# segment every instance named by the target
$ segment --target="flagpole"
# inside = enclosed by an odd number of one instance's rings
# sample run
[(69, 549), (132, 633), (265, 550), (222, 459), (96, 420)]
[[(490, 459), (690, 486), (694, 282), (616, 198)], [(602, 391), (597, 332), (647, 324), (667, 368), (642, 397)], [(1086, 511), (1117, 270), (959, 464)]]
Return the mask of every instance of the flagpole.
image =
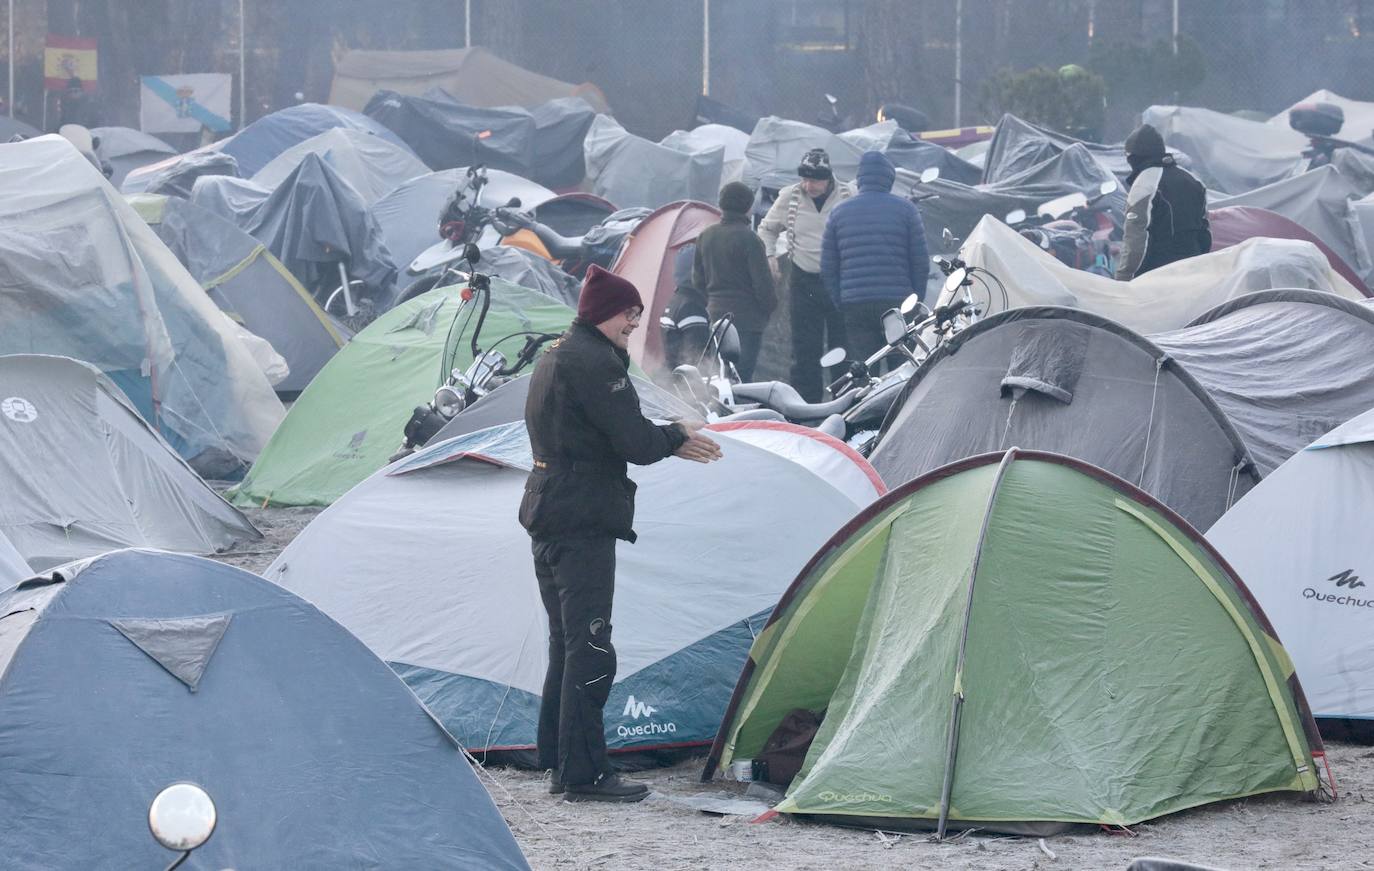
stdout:
[(239, 83), (239, 118), (240, 130), (247, 125), (246, 114), (246, 90), (245, 69), (246, 33), (244, 0), (239, 0), (240, 34)]
[(8, 110), (10, 118), (14, 118), (14, 54), (15, 50), (14, 43), (14, 0), (8, 0), (8, 15), (7, 19), (8, 27)]

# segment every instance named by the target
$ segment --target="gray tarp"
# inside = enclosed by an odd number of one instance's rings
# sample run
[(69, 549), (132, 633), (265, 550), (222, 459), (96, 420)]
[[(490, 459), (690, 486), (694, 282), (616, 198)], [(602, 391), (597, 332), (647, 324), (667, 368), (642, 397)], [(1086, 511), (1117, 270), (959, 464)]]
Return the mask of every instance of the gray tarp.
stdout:
[(724, 159), (724, 147), (712, 146), (700, 151), (687, 151), (650, 141), (629, 133), (611, 117), (601, 114), (595, 119), (587, 133), (584, 144), (587, 179), (592, 192), (623, 208), (643, 207), (656, 208), (681, 199), (715, 203), (719, 191)]
[(551, 261), (531, 251), (511, 246), (496, 246), (483, 249), (478, 267), (481, 272), (542, 293), (567, 305), (571, 308), (576, 308), (580, 289), (580, 282)]
[(343, 107), (313, 103), (302, 103), (277, 111), (258, 119), (233, 136), (219, 144), (223, 151), (236, 159), (242, 174), (249, 177), (255, 174), (273, 159), (294, 145), (333, 128), (348, 128), (374, 134), (402, 147), (407, 147), (404, 142), (385, 126), (366, 116)]
[(7, 588), (30, 576), (32, 572), (31, 568), (5, 536), (4, 532), (0, 530), (0, 588)]
[(142, 194), (129, 196), (129, 201), (221, 309), (251, 332), (267, 341), (287, 362), (290, 374), (275, 386), (279, 392), (300, 392), (349, 337), (348, 331), (323, 312), (290, 272), (264, 245), (219, 216), (179, 198)]
[(369, 205), (409, 179), (429, 173), (430, 168), (409, 150), (370, 133), (347, 128), (334, 128), (288, 148), (251, 177), (252, 182), (270, 191), (280, 186), (309, 154), (317, 154), (343, 178), (351, 184)]
[(754, 188), (764, 187), (779, 189), (798, 180), (796, 170), (802, 156), (812, 148), (823, 148), (828, 152), (835, 177), (845, 181), (854, 181), (860, 157), (867, 150), (884, 150), (900, 130), (895, 121), (888, 121), (838, 134), (813, 125), (772, 116), (760, 118), (751, 135), (746, 150), (742, 180)]
[(0, 396), (6, 397), (0, 413), (0, 536), (8, 538), (35, 571), (121, 547), (142, 546), (205, 554), (221, 551), (239, 541), (261, 538), (247, 519), (212, 490), (138, 414), (119, 388), (92, 366), (66, 357), (31, 355), (0, 356)]
[(49, 136), (0, 147), (0, 353), (55, 353), (77, 357), (97, 366), (115, 381), (148, 421), (206, 477), (239, 474), (252, 462), (283, 416), (283, 409), (263, 373), (236, 334), (234, 325), (215, 305), (137, 213), (65, 139)]
[(382, 662), (350, 633), (301, 598), (240, 569), (184, 555), (126, 549), (60, 570), (57, 581), (39, 578), (0, 595), (0, 813), (0, 851), (10, 869), (164, 867), (173, 855), (148, 834), (148, 805), (161, 789), (181, 780), (204, 787), (216, 805), (219, 826), (184, 868), (475, 868), (511, 871), (528, 868), (507, 826), (453, 739)]
[(346, 262), (350, 278), (362, 280), (376, 292), (390, 287), (397, 271), (379, 228), (361, 195), (318, 154), (311, 153), (272, 191), (263, 196), (264, 189), (241, 180), (204, 178), (197, 181), (191, 201), (220, 215), (266, 245), (308, 289), (330, 282), (337, 283), (337, 262)]
[[(1332, 103), (1341, 108), (1345, 118), (1343, 126), (1337, 134), (1339, 138), (1356, 142), (1368, 142), (1374, 139), (1374, 102), (1352, 100), (1325, 89), (1321, 89), (1298, 101), (1294, 106), (1316, 102)], [(1293, 106), (1272, 117), (1268, 123), (1284, 129), (1289, 128), (1289, 113)]]
[(1106, 170), (1123, 179), (1131, 172), (1121, 144), (1107, 145), (1080, 140), (1027, 122), (1013, 115), (1007, 114), (999, 121), (984, 158), (982, 182), (996, 182), (1017, 175), (1056, 156), (1075, 145), (1081, 145)]
[(721, 124), (704, 124), (689, 130), (676, 130), (661, 140), (661, 144), (677, 150), (692, 153), (719, 147), (723, 149), (723, 160), (721, 186), (741, 179), (745, 163), (745, 153), (750, 135), (733, 127)]
[(113, 127), (99, 127), (91, 129), (92, 136), (100, 140), (95, 154), (103, 161), (108, 163), (114, 172), (109, 179), (112, 185), (119, 188), (127, 174), (133, 169), (152, 164), (177, 155), (177, 150), (159, 138), (135, 129), (117, 126)]
[(131, 171), (119, 187), (123, 193), (146, 193), (178, 196), (189, 199), (196, 180), (203, 176), (225, 176), (238, 178), (240, 174), (237, 161), (230, 155), (218, 150), (218, 144)]
[(1300, 155), (1308, 144), (1307, 137), (1290, 129), (1263, 122), (1252, 121), (1206, 109), (1172, 106), (1151, 106), (1142, 114), (1143, 121), (1157, 128), (1170, 148), (1183, 152), (1190, 158), (1190, 168), (1208, 188), (1226, 194), (1240, 194), (1303, 173), (1309, 161)]

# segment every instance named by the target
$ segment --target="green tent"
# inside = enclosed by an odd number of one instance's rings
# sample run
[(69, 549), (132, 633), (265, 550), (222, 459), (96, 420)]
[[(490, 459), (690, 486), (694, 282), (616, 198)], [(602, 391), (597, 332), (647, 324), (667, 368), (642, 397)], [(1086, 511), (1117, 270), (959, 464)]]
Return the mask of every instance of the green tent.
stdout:
[[(401, 444), (404, 427), (415, 406), (428, 401), (450, 367), (466, 367), (472, 360), (468, 338), (475, 326), (479, 306), (462, 302), (460, 285), (432, 290), (385, 313), (358, 334), (329, 361), (298, 398), (242, 482), (228, 494), (236, 505), (327, 505), (381, 467)], [(512, 359), (525, 340), (520, 331), (561, 332), (572, 322), (573, 310), (550, 297), (498, 279), (492, 279), (491, 305), (478, 341), (484, 351), (496, 347)]]
[(1149, 495), (1099, 469), (1059, 455), (1015, 450), (967, 459), (916, 479), (876, 503), (837, 534), (786, 592), (754, 644), (708, 763), (707, 777), (738, 760), (754, 760), (785, 718), (795, 722), (809, 711), (824, 716), (777, 811), (887, 827), (979, 828), (1045, 834), (1076, 823), (1126, 825), (1210, 802), (1274, 791), (1313, 791), (1318, 785), (1313, 756), (1322, 747), (1286, 654), (1247, 591), (1199, 534)]

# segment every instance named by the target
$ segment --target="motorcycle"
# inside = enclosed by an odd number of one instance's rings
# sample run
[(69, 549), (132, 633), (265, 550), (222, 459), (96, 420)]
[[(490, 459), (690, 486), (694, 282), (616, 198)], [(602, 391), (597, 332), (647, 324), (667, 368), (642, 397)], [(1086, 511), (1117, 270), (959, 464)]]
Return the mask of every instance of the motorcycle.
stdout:
[(191, 782), (177, 782), (163, 789), (152, 801), (148, 814), (148, 825), (153, 836), (164, 848), (181, 853), (165, 870), (172, 871), (182, 865), (194, 850), (206, 843), (214, 832), (217, 822), (217, 811), (213, 801), (203, 788)]
[[(424, 446), (462, 410), (519, 375), (532, 364), (546, 344), (558, 338), (560, 334), (524, 331), (501, 337), (484, 350), (478, 343), (491, 303), (491, 278), (475, 270), (480, 261), (480, 252), (474, 243), (467, 243), (461, 261), (469, 270), (468, 286), (462, 291), (460, 307), (454, 316), (445, 345), (446, 349), (459, 346), (476, 309), (476, 323), (468, 339), (472, 362), (464, 369), (455, 368), (451, 354), (444, 354), (442, 382), (429, 402), (416, 407), (404, 427), (402, 445), (388, 460), (393, 463)], [(498, 347), (508, 341), (523, 336), (524, 342), (512, 362)], [(452, 340), (457, 329), (458, 343)]]
[(1120, 187), (1114, 179), (1100, 184), (1098, 192), (1092, 199), (1079, 191), (1042, 203), (1033, 218), (1022, 209), (1013, 210), (1005, 218), (1005, 223), (1018, 229), (1020, 234), (1071, 267), (1111, 277), (1114, 273), (1115, 248), (1112, 237), (1118, 234), (1106, 198)]
[(1374, 148), (1354, 142), (1335, 138), (1344, 126), (1345, 116), (1340, 106), (1331, 103), (1315, 102), (1297, 105), (1289, 112), (1289, 123), (1291, 128), (1309, 138), (1309, 146), (1301, 155), (1309, 160), (1309, 168), (1313, 169), (1330, 164), (1337, 150), (1349, 149), (1374, 156)]

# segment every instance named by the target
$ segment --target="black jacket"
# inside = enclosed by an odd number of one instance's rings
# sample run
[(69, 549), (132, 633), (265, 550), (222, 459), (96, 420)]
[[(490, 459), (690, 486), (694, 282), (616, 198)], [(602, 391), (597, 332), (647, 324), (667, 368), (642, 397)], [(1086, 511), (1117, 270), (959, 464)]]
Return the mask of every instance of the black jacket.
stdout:
[(1186, 171), (1176, 165), (1171, 157), (1166, 157), (1134, 173), (1130, 179), (1122, 248), (1116, 275), (1117, 280), (1128, 280), (1169, 263), (1209, 252), (1212, 242), (1207, 216), (1207, 198), (1205, 186)]
[(679, 426), (657, 426), (642, 416), (636, 391), (629, 375), (629, 356), (593, 326), (576, 320), (571, 328), (539, 359), (532, 376), (524, 415), (536, 465), (528, 478), (519, 513), (520, 522), (533, 537), (541, 540), (606, 534), (633, 542), (634, 484), (626, 475), (627, 462), (645, 466), (670, 456), (687, 440)]
[(776, 304), (774, 285), (762, 240), (753, 232), (746, 216), (727, 214), (720, 223), (704, 230), (697, 240), (692, 282), (693, 287), (704, 294), (711, 319), (715, 321), (728, 313), (732, 314), (738, 330), (763, 331)]

